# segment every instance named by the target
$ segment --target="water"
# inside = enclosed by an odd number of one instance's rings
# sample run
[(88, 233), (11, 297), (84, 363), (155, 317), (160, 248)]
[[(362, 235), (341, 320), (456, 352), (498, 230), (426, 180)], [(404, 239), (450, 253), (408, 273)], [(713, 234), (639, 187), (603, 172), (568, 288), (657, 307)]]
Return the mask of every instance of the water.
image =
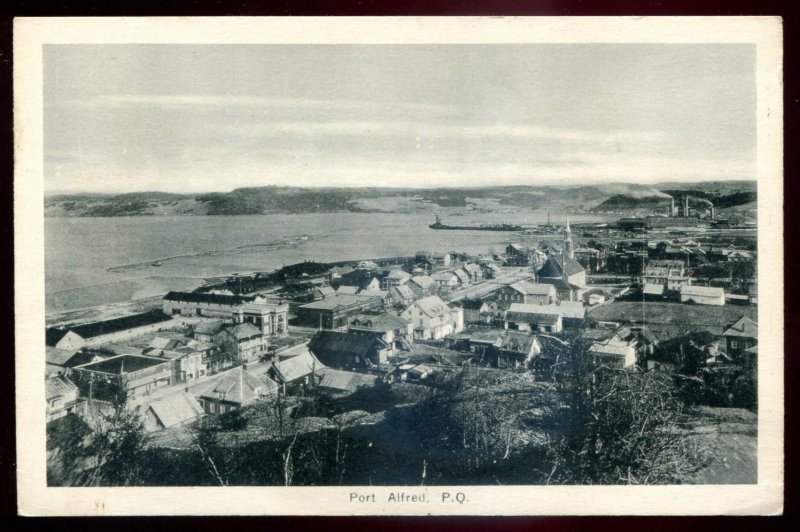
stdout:
[[(305, 260), (325, 262), (356, 259), (411, 255), (420, 250), (483, 253), (491, 249), (500, 252), (509, 241), (536, 244), (536, 236), (525, 239), (511, 233), (478, 231), (436, 231), (427, 226), (434, 221), (430, 213), (328, 213), (288, 215), (83, 218), (46, 218), (45, 225), (46, 308), (49, 313), (159, 295), (169, 290), (184, 290), (199, 286), (205, 278), (258, 271), (268, 271)], [(508, 222), (529, 225), (547, 222), (546, 212), (443, 214), (443, 222), (461, 225)], [(601, 221), (592, 215), (571, 216), (572, 221)]]

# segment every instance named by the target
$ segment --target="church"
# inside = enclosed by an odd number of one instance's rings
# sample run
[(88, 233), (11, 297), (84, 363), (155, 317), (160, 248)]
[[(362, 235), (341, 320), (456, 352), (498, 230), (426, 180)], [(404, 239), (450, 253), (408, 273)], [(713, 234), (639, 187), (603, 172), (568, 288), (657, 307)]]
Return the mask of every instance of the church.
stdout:
[(558, 301), (582, 301), (583, 291), (586, 286), (586, 273), (584, 267), (574, 259), (574, 246), (572, 240), (568, 217), (567, 216), (562, 252), (558, 254), (550, 254), (544, 264), (537, 272), (537, 282), (541, 284), (549, 284), (556, 287)]

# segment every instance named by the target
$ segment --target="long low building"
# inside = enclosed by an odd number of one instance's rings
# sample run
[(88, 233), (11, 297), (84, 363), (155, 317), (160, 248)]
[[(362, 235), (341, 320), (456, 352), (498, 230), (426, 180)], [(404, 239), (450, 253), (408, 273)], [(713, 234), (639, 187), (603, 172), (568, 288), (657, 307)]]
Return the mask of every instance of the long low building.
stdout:
[(167, 315), (198, 316), (231, 318), (233, 311), (248, 303), (263, 302), (263, 298), (252, 296), (199, 292), (183, 292), (171, 291), (163, 297), (163, 313)]
[(683, 285), (680, 292), (681, 303), (692, 303), (706, 305), (721, 306), (725, 305), (725, 293), (723, 288), (688, 285)]
[(141, 335), (166, 329), (172, 327), (171, 318), (156, 309), (152, 311), (94, 323), (46, 329), (46, 346), (69, 350), (75, 350), (86, 347), (127, 340)]

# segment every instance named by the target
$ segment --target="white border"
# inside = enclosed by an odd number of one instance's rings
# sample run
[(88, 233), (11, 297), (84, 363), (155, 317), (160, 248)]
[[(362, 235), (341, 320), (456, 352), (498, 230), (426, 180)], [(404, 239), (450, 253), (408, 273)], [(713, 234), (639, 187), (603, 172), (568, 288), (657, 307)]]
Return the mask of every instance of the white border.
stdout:
[[(783, 510), (783, 191), (782, 24), (778, 17), (532, 17), (514, 18), (451, 17), (169, 18), (21, 18), (14, 23), (15, 223), (16, 376), (18, 510), (23, 515), (411, 515), (440, 514), (465, 515), (676, 515), (777, 514)], [(377, 501), (385, 500), (393, 488), (47, 488), (45, 475), (44, 354), (44, 307), (42, 44), (76, 43), (275, 43), (756, 43), (757, 51), (758, 204), (760, 297), (759, 319), (760, 341), (758, 445), (758, 485), (641, 487), (521, 487), (401, 488), (406, 493), (427, 493), (432, 502), (420, 504), (349, 503), (349, 492), (375, 493)], [(440, 502), (441, 493), (461, 491), (468, 497), (464, 504)]]

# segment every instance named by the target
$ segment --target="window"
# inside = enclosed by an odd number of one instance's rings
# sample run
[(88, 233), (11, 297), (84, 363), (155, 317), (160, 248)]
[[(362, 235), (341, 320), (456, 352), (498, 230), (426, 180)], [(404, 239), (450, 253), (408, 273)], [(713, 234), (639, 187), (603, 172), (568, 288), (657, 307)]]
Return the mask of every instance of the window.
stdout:
[(738, 346), (738, 342), (734, 340), (732, 340), (731, 343), (731, 348), (736, 349)]

